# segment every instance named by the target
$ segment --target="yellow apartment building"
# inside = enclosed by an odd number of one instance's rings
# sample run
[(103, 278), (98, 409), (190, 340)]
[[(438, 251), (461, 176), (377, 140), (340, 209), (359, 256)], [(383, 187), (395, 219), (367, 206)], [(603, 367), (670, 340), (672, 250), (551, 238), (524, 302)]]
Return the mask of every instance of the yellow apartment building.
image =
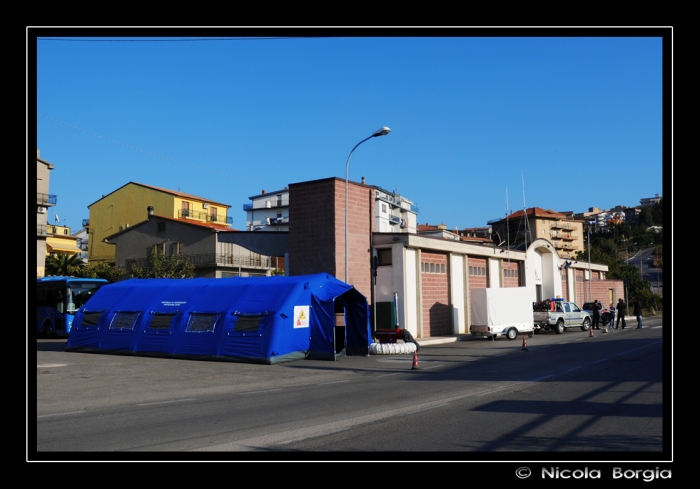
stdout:
[(89, 235), (88, 246), (88, 261), (103, 261), (115, 264), (116, 258), (115, 247), (104, 242), (105, 238), (138, 223), (147, 220), (149, 215), (157, 215), (182, 220), (215, 223), (230, 227), (233, 219), (227, 215), (229, 205), (181, 192), (134, 182), (130, 182), (89, 205), (89, 219), (84, 223)]

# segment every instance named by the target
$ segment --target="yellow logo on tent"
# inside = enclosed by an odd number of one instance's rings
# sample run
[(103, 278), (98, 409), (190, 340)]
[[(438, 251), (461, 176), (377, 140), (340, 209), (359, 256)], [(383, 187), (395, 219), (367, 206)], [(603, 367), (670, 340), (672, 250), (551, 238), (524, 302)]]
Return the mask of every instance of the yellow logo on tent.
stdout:
[(309, 306), (294, 306), (294, 316), (296, 319), (294, 323), (294, 328), (304, 328), (309, 327)]

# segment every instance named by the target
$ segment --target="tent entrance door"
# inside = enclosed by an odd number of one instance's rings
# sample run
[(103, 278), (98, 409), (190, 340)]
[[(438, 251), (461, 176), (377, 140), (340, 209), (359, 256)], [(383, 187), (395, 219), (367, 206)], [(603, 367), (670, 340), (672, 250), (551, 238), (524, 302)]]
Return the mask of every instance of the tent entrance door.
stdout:
[(334, 348), (335, 358), (345, 356), (345, 326), (335, 326), (334, 331)]

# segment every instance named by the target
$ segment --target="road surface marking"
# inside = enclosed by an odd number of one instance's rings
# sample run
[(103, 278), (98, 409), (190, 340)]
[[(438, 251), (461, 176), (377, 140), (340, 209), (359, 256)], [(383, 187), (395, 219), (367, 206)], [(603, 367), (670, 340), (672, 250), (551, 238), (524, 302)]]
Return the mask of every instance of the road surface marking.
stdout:
[(140, 406), (146, 406), (164, 404), (183, 402), (195, 401), (197, 399), (191, 398), (189, 399), (170, 400), (162, 401), (157, 401), (145, 403), (140, 403), (136, 405)]

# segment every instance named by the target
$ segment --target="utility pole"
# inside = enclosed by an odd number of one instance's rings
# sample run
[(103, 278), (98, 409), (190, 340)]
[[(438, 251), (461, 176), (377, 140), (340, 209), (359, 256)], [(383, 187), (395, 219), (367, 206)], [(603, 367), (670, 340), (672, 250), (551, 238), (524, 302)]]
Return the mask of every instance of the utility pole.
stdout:
[(587, 236), (588, 238), (588, 260), (589, 282), (589, 294), (588, 301), (592, 301), (592, 293), (591, 289), (592, 285), (591, 263), (590, 248), (590, 226), (589, 224)]

